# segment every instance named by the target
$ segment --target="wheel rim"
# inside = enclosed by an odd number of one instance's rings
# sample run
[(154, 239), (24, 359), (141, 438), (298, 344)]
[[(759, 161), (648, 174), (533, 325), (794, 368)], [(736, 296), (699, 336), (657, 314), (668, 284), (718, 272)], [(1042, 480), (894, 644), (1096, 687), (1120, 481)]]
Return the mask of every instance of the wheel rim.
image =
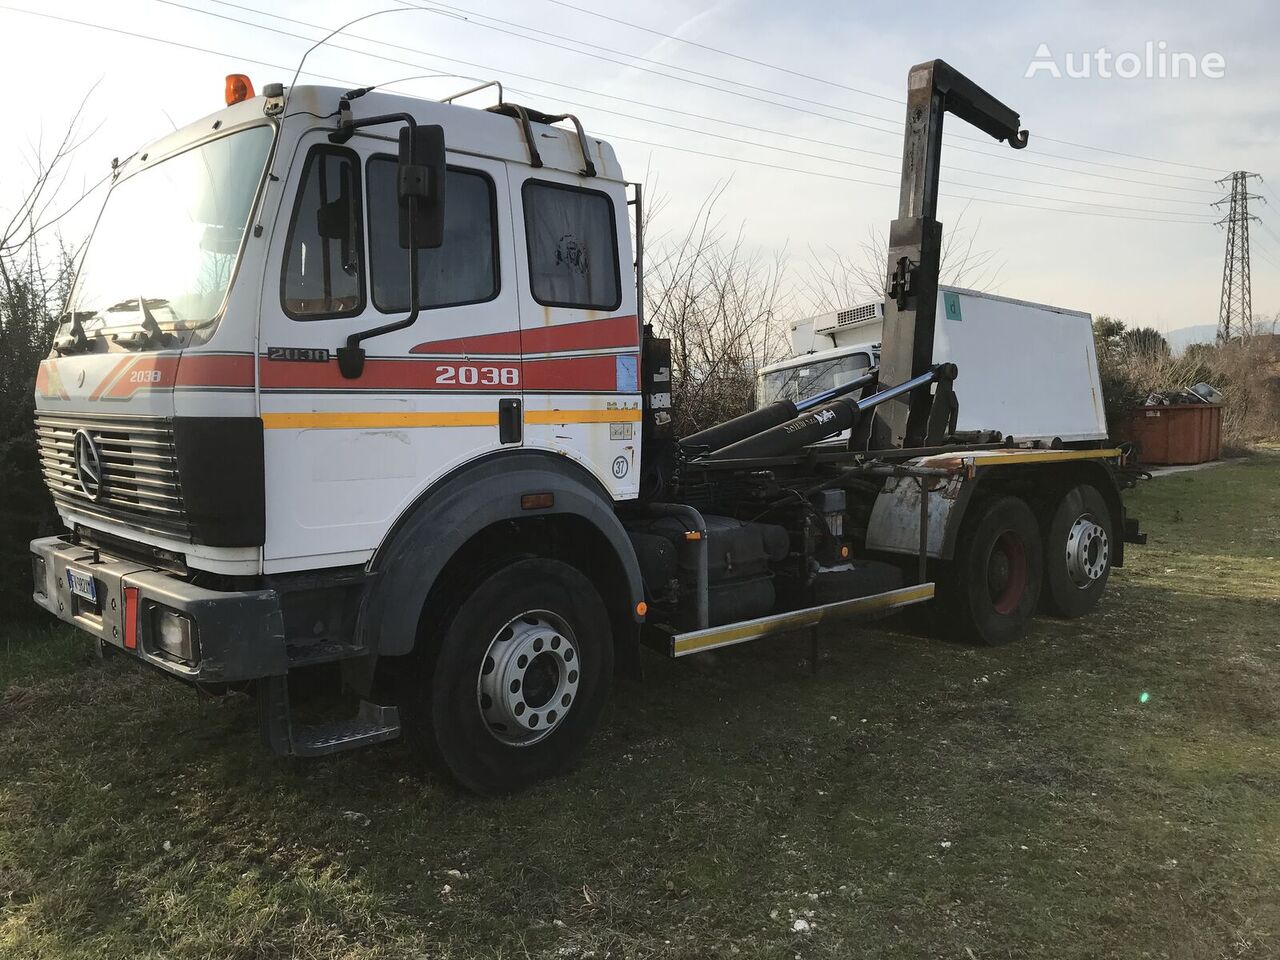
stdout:
[(1109, 539), (1106, 531), (1091, 514), (1084, 514), (1077, 518), (1068, 532), (1066, 543), (1066, 564), (1069, 577), (1078, 589), (1088, 589), (1105, 574), (1109, 561)]
[(987, 566), (987, 587), (996, 614), (1008, 615), (1017, 608), (1024, 594), (1028, 577), (1026, 548), (1020, 536), (1011, 529), (1000, 534), (993, 544)]
[(487, 730), (500, 742), (513, 746), (528, 746), (546, 738), (562, 724), (576, 701), (580, 675), (579, 651), (574, 635), (562, 618), (548, 611), (538, 610), (523, 613), (509, 621), (491, 640), (481, 665), (477, 681), (477, 703)]

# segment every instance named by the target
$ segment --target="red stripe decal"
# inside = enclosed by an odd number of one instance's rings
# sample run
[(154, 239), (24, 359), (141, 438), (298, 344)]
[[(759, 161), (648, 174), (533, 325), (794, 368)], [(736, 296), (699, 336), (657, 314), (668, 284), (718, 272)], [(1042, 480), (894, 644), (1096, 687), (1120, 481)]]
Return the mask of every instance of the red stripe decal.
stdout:
[(182, 355), (176, 374), (176, 385), (180, 387), (254, 387), (254, 358), (249, 355), (187, 353)]
[(410, 353), (513, 354), (549, 353), (639, 346), (639, 334), (637, 318), (633, 315), (556, 325), (532, 327), (521, 330), (426, 342), (419, 344), (411, 349)]
[(160, 390), (171, 389), (174, 385), (180, 356), (176, 355), (139, 357), (116, 381), (103, 396), (109, 399), (127, 399), (140, 390)]
[(410, 353), (420, 354), (425, 353), (457, 354), (521, 354), (521, 342), (519, 330), (505, 332), (426, 342), (417, 345), (410, 349)]
[(91, 393), (88, 400), (97, 400), (112, 383), (116, 379), (117, 375), (133, 361), (133, 357), (126, 356), (117, 362), (102, 379)]
[(307, 362), (275, 361), (260, 358), (259, 366), (262, 389), (406, 390), (439, 388), (475, 390), (510, 391), (519, 387), (520, 362), (514, 361), (474, 364), (416, 360), (374, 359), (366, 361), (363, 374), (358, 380), (346, 379), (340, 372), (335, 359), (325, 364)]
[[(357, 381), (343, 378), (334, 359), (325, 364), (258, 359), (262, 389), (367, 390), (421, 390), (510, 392), (514, 390), (553, 391), (618, 392), (618, 354), (594, 356), (483, 362), (477, 363), (415, 359), (373, 359), (366, 361), (363, 375)], [(635, 382), (623, 385), (623, 393), (637, 389)]]
[(524, 387), (529, 392), (581, 390), (617, 392), (617, 359), (615, 355), (572, 358), (526, 360), (524, 364), (525, 378)]

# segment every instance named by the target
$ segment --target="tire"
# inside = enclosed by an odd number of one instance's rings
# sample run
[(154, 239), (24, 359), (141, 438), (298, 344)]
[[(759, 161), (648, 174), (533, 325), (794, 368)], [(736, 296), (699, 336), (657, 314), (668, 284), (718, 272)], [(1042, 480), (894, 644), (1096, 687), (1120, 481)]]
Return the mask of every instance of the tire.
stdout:
[(1015, 497), (1006, 496), (978, 505), (978, 515), (968, 519), (958, 544), (943, 598), (949, 633), (958, 629), (961, 637), (969, 641), (992, 646), (1008, 644), (1024, 637), (1039, 600), (1043, 571), (1042, 541), (1035, 516), (1025, 502)]
[(1109, 577), (1113, 533), (1110, 511), (1101, 493), (1092, 485), (1079, 485), (1069, 490), (1057, 504), (1045, 535), (1045, 576), (1044, 605), (1047, 611), (1057, 616), (1070, 619), (1082, 617), (1092, 611), (1099, 603)]
[(512, 793), (569, 768), (578, 759), (597, 726), (609, 695), (613, 671), (613, 644), (608, 614), (599, 593), (583, 574), (561, 561), (526, 558), (490, 574), (462, 601), (445, 630), (430, 679), (429, 745), (434, 755), (463, 787), (483, 795)]

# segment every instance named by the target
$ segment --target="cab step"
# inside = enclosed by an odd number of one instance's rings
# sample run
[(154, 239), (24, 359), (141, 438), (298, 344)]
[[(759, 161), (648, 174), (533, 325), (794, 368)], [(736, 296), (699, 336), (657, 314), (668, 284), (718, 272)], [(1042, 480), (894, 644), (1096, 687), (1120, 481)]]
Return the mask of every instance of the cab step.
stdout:
[(393, 706), (383, 706), (362, 699), (355, 717), (312, 724), (298, 724), (292, 720), (286, 676), (261, 679), (257, 685), (260, 732), (265, 743), (273, 752), (281, 756), (316, 757), (396, 739), (401, 731), (398, 709)]
[(286, 649), (288, 664), (290, 669), (340, 661), (365, 656), (369, 653), (367, 647), (338, 641), (323, 640), (304, 643), (288, 642)]

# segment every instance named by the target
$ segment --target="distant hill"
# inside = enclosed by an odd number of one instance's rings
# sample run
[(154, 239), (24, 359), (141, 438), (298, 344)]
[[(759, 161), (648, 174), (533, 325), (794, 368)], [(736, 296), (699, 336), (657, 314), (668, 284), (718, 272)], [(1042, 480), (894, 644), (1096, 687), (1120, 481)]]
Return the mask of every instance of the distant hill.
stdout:
[(1169, 331), (1164, 334), (1173, 353), (1179, 354), (1185, 350), (1189, 345), (1197, 343), (1213, 343), (1216, 337), (1217, 329), (1217, 324), (1202, 324), (1184, 327)]

